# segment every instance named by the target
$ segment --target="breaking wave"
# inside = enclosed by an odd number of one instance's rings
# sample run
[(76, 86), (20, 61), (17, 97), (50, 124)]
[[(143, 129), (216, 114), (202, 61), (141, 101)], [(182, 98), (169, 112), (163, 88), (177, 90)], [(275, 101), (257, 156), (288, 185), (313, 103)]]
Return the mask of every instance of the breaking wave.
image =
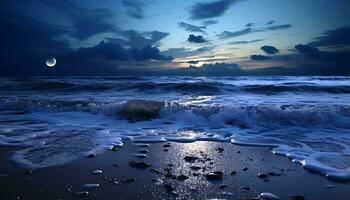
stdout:
[(221, 78), (160, 77), (72, 77), (68, 78), (9, 79), (0, 78), (0, 145), (13, 146), (23, 146), (22, 150), (16, 151), (12, 158), (23, 167), (38, 168), (63, 164), (90, 153), (99, 153), (114, 146), (121, 146), (124, 140), (138, 142), (159, 142), (170, 141), (183, 142), (208, 141), (229, 142), (240, 145), (270, 146), (275, 154), (289, 157), (295, 162), (302, 164), (306, 169), (319, 173), (333, 180), (350, 181), (350, 106), (348, 102), (350, 95), (350, 78), (346, 77), (228, 77)]

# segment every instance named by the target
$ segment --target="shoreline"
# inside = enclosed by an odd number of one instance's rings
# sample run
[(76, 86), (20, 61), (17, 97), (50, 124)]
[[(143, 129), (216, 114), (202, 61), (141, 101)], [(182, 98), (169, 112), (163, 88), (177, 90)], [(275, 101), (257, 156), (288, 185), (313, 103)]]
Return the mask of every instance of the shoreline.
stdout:
[[(330, 181), (320, 175), (305, 170), (298, 164), (293, 163), (286, 157), (274, 155), (267, 147), (240, 146), (229, 143), (198, 141), (199, 142), (187, 143), (170, 142), (164, 143), (151, 143), (150, 147), (140, 146), (126, 141), (122, 148), (114, 149), (117, 151), (107, 151), (93, 158), (84, 157), (63, 165), (29, 171), (18, 166), (13, 162), (9, 160), (15, 147), (1, 147), (0, 170), (0, 199), (53, 199), (140, 199), (250, 199), (258, 197), (261, 192), (269, 192), (277, 195), (281, 199), (289, 199), (294, 195), (300, 195), (307, 199), (325, 200), (330, 199), (345, 200), (350, 198), (350, 183), (340, 183)], [(222, 176), (215, 176), (215, 172), (222, 172)], [(101, 174), (94, 173), (95, 170), (102, 170)], [(148, 157), (143, 158), (143, 153)], [(87, 191), (88, 193), (78, 193)]]

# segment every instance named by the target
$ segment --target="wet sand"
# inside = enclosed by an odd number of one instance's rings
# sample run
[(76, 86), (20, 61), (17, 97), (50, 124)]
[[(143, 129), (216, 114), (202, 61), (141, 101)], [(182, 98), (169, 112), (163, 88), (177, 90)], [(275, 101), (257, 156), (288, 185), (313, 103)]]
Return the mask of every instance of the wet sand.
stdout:
[[(294, 195), (300, 195), (309, 200), (350, 200), (350, 183), (342, 183), (332, 182), (321, 176), (304, 170), (299, 164), (292, 163), (288, 158), (273, 155), (268, 148), (260, 147), (237, 146), (229, 143), (209, 142), (179, 143), (151, 143), (149, 147), (143, 147), (130, 143), (125, 143), (124, 147), (108, 151), (93, 158), (84, 157), (64, 165), (35, 170), (31, 171), (20, 167), (10, 161), (11, 152), (16, 148), (0, 148), (0, 200), (15, 199), (151, 199), (248, 199), (256, 198), (261, 192), (269, 192), (279, 196), (279, 199), (290, 199)], [(84, 188), (84, 184), (99, 184), (99, 187), (93, 188), (97, 185), (89, 185), (90, 188)], [(133, 154), (143, 154), (147, 154), (146, 158), (137, 157)], [(102, 173), (94, 172), (101, 169)]]

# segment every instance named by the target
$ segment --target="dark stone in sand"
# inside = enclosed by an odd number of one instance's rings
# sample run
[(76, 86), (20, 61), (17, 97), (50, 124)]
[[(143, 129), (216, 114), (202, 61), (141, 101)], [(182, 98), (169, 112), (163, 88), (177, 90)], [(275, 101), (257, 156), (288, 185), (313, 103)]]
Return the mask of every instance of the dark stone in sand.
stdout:
[(303, 196), (299, 195), (294, 195), (290, 197), (290, 200), (305, 200), (305, 198)]
[(185, 175), (179, 175), (177, 178), (178, 180), (183, 181), (188, 179), (189, 177)]
[(237, 151), (237, 153), (242, 153), (239, 151)]
[(122, 183), (128, 183), (136, 181), (136, 178), (132, 177), (134, 178), (130, 178), (124, 179), (123, 178)]
[(144, 169), (145, 168), (147, 168), (151, 166), (152, 165), (145, 162), (132, 161), (128, 163), (132, 166), (132, 167)]
[(117, 164), (113, 164), (114, 167), (118, 167), (118, 165)]
[(161, 171), (158, 169), (152, 169), (149, 171), (155, 172), (153, 173), (161, 174)]
[(85, 191), (80, 191), (82, 192), (77, 192), (76, 195), (81, 197), (85, 197), (88, 196), (89, 192)]
[(242, 167), (241, 170), (243, 171), (247, 171), (249, 169), (246, 167)]
[(168, 150), (169, 149), (164, 149), (164, 152), (167, 152)]
[(169, 171), (167, 171), (164, 175), (165, 178), (171, 178), (175, 179), (177, 177), (174, 175)]
[(137, 151), (140, 153), (141, 153), (145, 154), (149, 152), (149, 150), (145, 149), (141, 149)]
[(262, 173), (258, 173), (257, 176), (259, 178), (263, 179), (268, 178), (268, 175)]
[(118, 113), (121, 117), (130, 121), (138, 121), (149, 120), (160, 117), (159, 116), (160, 112), (164, 105), (164, 102), (160, 102), (147, 100), (131, 100), (133, 101), (128, 101), (122, 108), (120, 112)]
[(201, 167), (199, 166), (192, 166), (189, 168), (196, 171), (201, 169)]
[(173, 185), (169, 183), (165, 183), (164, 186), (166, 190), (166, 191), (171, 192), (175, 191), (174, 190), (174, 189)]
[(222, 184), (218, 186), (220, 187), (218, 188), (223, 189), (227, 187), (227, 185), (223, 184)]
[(238, 172), (235, 171), (232, 171), (231, 170), (230, 175), (234, 175)]
[(96, 157), (96, 154), (92, 153), (92, 154), (87, 155), (87, 158), (92, 158)]
[(221, 180), (223, 177), (223, 173), (220, 171), (215, 171), (217, 172), (212, 172), (205, 175), (208, 180)]
[(194, 161), (199, 159), (200, 158), (193, 156), (185, 156), (184, 159), (186, 162), (190, 162), (191, 163), (196, 162)]
[(168, 147), (172, 146), (168, 143), (169, 144), (164, 144), (163, 147)]
[(268, 175), (273, 176), (281, 176), (281, 173), (271, 172), (269, 172)]
[(220, 153), (221, 153), (225, 150), (223, 149), (225, 148), (219, 147), (214, 150), (216, 150)]

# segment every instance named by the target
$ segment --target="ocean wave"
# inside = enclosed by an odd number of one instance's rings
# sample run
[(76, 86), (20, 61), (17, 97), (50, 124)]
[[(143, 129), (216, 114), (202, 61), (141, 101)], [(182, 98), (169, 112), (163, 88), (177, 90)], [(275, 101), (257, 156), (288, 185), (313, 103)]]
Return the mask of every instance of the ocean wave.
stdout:
[(297, 82), (289, 82), (291, 83), (286, 83), (283, 85), (251, 85), (242, 87), (241, 90), (245, 91), (246, 92), (261, 93), (266, 94), (272, 93), (289, 92), (310, 93), (314, 92), (333, 93), (339, 93), (350, 94), (350, 86), (343, 86), (339, 85), (335, 86), (329, 86), (309, 85), (305, 85), (305, 83), (302, 84)]
[(125, 119), (131, 121), (140, 121), (164, 118), (175, 120), (181, 119), (182, 115), (187, 115), (191, 114), (194, 118), (204, 119), (213, 124), (222, 124), (245, 128), (260, 126), (264, 127), (273, 126), (298, 126), (302, 127), (309, 126), (324, 126), (344, 128), (350, 128), (350, 106), (344, 105), (305, 105), (301, 104), (297, 105), (284, 104), (276, 105), (270, 105), (266, 104), (260, 105), (202, 105), (182, 104), (175, 102), (136, 99), (134, 100), (117, 102), (115, 103), (105, 103), (82, 101), (62, 101), (18, 100), (2, 100), (0, 104), (0, 110), (9, 110), (29, 112), (46, 111), (57, 112), (72, 111), (98, 113), (114, 117), (117, 119)]
[[(152, 79), (150, 80), (134, 77), (102, 77), (104, 78), (88, 80), (87, 78), (83, 79), (40, 79), (36, 80), (28, 79), (9, 79), (1, 80), (0, 91), (55, 91), (59, 92), (100, 91), (106, 91), (111, 90), (129, 92), (139, 92), (146, 93), (153, 92), (157, 93), (172, 92), (184, 94), (203, 95), (218, 95), (239, 93), (268, 94), (266, 95), (277, 94), (286, 92), (293, 93), (321, 93), (344, 94), (350, 94), (350, 86), (345, 84), (346, 80), (342, 79), (335, 79), (339, 81), (342, 81), (341, 84), (331, 85), (323, 85), (318, 82), (304, 82), (300, 80), (288, 81), (282, 81), (281, 83), (265, 82), (254, 84), (245, 79), (232, 82), (228, 79), (218, 80), (214, 79), (209, 81), (202, 80), (182, 81), (177, 82), (172, 80), (156, 82)], [(329, 81), (326, 77), (320, 81)]]

